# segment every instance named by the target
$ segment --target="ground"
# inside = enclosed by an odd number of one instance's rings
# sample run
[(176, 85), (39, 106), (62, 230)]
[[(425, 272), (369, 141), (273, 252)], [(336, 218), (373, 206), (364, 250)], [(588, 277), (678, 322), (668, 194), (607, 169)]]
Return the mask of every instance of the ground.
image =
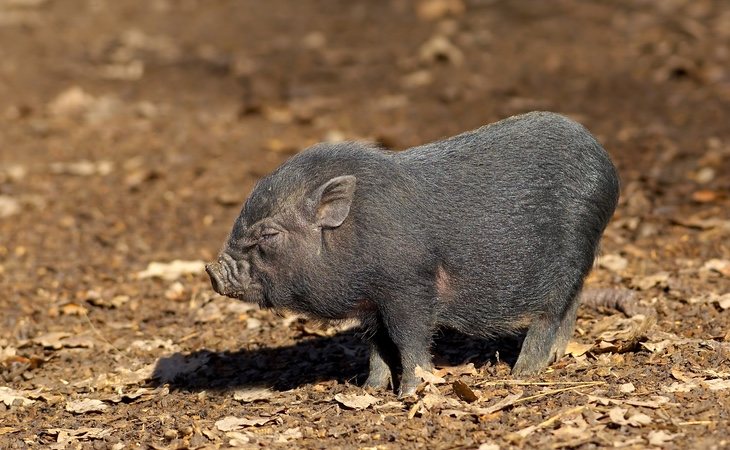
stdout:
[[(507, 2), (503, 0), (256, 1), (252, 0), (0, 0), (0, 425), (0, 448), (215, 448), (219, 447), (346, 448), (730, 448), (730, 92), (730, 8), (725, 0)], [(588, 289), (605, 288), (582, 305), (570, 353), (542, 374), (518, 381), (508, 374), (520, 342), (484, 342), (442, 332), (434, 352), (438, 373), (428, 375), (417, 397), (399, 402), (391, 391), (361, 390), (368, 359), (356, 329), (318, 325), (296, 317), (282, 316), (214, 295), (199, 263), (214, 258), (253, 183), (294, 153), (320, 140), (365, 139), (399, 150), (534, 109), (559, 111), (585, 124), (613, 156), (622, 178), (622, 200), (602, 242), (602, 255), (587, 282)]]

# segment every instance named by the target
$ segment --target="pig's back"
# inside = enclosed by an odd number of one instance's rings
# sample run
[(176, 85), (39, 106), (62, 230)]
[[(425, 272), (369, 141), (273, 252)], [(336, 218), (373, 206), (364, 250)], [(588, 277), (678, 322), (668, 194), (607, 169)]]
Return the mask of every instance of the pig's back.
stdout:
[(413, 220), (428, 224), (432, 249), (462, 300), (473, 301), (485, 296), (511, 304), (521, 301), (527, 307), (539, 304), (555, 283), (574, 283), (582, 278), (591, 267), (600, 236), (615, 208), (618, 196), (618, 178), (607, 153), (581, 125), (558, 114), (537, 112), (513, 117), (446, 140), (414, 148), (396, 156), (416, 186), (421, 206)]

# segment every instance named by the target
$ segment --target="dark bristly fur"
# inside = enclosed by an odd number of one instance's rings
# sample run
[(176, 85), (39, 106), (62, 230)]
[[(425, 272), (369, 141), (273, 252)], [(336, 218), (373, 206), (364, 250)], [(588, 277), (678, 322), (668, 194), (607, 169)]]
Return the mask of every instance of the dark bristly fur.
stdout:
[(430, 344), (435, 328), (444, 325), (475, 336), (494, 336), (527, 332), (514, 372), (517, 376), (537, 372), (561, 356), (572, 333), (583, 280), (591, 268), (602, 233), (616, 207), (619, 192), (617, 173), (607, 154), (586, 129), (570, 119), (553, 113), (536, 112), (510, 118), (448, 139), (399, 152), (384, 151), (359, 143), (319, 144), (295, 156), (259, 182), (242, 210), (219, 260), (208, 267), (215, 291), (269, 307), (293, 310), (324, 319), (360, 318), (367, 328), (371, 349), (369, 386), (383, 387), (394, 381), (391, 369), (401, 366), (400, 394), (411, 394), (417, 386), (414, 367), (431, 368)]

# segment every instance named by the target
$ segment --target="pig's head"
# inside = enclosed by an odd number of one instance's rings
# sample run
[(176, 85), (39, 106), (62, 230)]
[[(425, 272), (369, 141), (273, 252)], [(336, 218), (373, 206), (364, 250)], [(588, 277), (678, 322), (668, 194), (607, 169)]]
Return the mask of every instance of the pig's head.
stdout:
[(343, 233), (355, 194), (356, 176), (342, 175), (312, 181), (302, 174), (279, 170), (260, 181), (246, 202), (218, 259), (205, 267), (214, 289), (219, 294), (271, 308), (307, 311), (307, 301), (313, 285), (322, 282), (318, 274), (327, 272), (327, 242), (332, 240), (332, 233)]

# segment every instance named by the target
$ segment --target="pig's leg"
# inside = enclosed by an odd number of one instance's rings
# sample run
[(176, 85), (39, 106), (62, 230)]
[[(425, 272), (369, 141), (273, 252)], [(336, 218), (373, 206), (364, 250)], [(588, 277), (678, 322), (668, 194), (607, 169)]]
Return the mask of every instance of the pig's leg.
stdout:
[(376, 330), (370, 340), (369, 374), (367, 379), (364, 384), (365, 387), (384, 388), (392, 384), (392, 371), (391, 367), (397, 359), (395, 352), (395, 346), (387, 335), (387, 332), (382, 325), (378, 325)]
[(383, 309), (383, 320), (390, 338), (397, 348), (399, 353), (402, 372), (398, 393), (400, 398), (414, 394), (421, 380), (415, 374), (415, 370), (418, 366), (427, 371), (431, 371), (433, 367), (430, 349), (435, 321), (432, 317), (434, 308), (429, 307), (425, 298), (421, 296), (406, 296), (393, 298)]
[(575, 328), (578, 307), (580, 302), (580, 292), (574, 296), (574, 297), (569, 307), (566, 311), (561, 321), (554, 341), (551, 347), (549, 364), (558, 360), (564, 355), (566, 347), (572, 336)]
[(535, 318), (528, 328), (518, 359), (511, 372), (517, 376), (534, 374), (540, 371), (561, 357), (573, 333), (579, 301), (579, 294), (574, 294), (567, 308), (557, 317), (552, 317), (546, 314)]

